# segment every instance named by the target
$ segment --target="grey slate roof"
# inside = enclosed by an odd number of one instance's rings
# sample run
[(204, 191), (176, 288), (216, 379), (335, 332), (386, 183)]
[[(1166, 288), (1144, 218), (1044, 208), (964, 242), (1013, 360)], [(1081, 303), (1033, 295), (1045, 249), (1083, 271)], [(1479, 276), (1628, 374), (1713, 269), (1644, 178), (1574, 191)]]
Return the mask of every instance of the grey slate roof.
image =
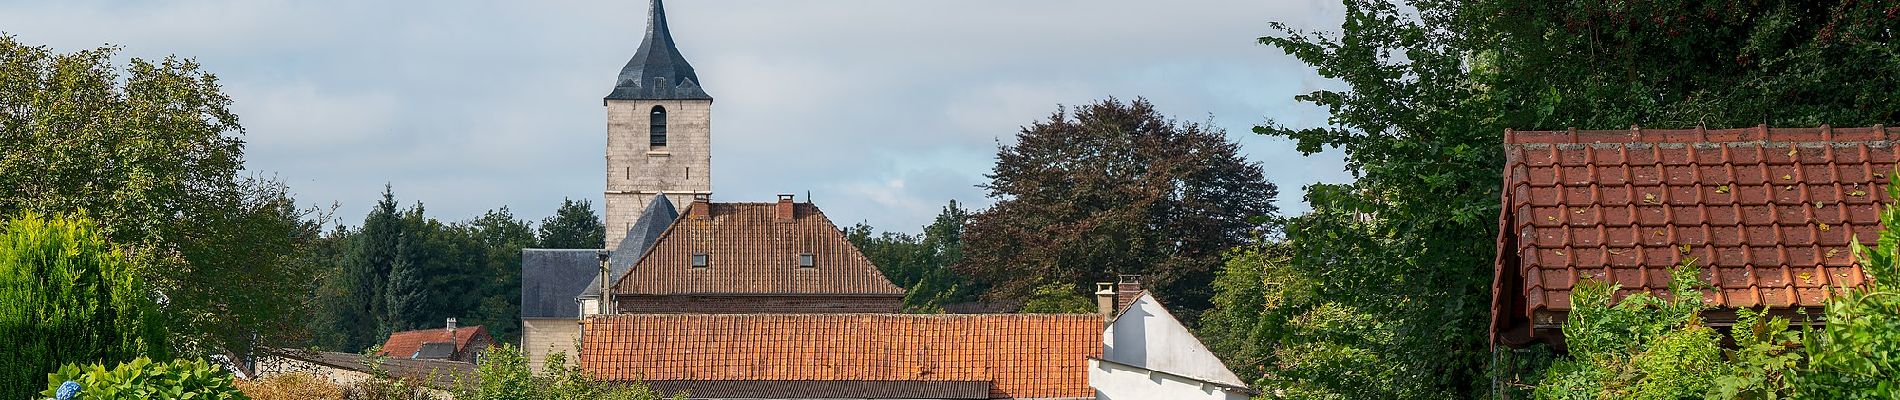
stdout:
[(598, 259), (599, 249), (522, 249), (521, 318), (579, 318), (579, 307), (574, 297), (589, 283), (597, 280), (599, 268)]
[(455, 349), (454, 343), (446, 342), (432, 342), (430, 343), (425, 343), (409, 358), (421, 360), (427, 360), (431, 359), (438, 360), (444, 360), (449, 359), (454, 355)]
[[(679, 216), (675, 207), (665, 195), (656, 195), (632, 225), (623, 239), (610, 255), (609, 261), (611, 278), (616, 282), (631, 269), (636, 262), (655, 244), (659, 237)], [(579, 297), (598, 297), (600, 293), (600, 284), (597, 273), (594, 280), (584, 288)]]
[(668, 27), (661, 0), (652, 0), (649, 12), (647, 29), (643, 40), (636, 53), (621, 70), (612, 91), (606, 96), (604, 100), (671, 99), (699, 99), (710, 100), (711, 96), (699, 86), (700, 82), (693, 69), (676, 47)]

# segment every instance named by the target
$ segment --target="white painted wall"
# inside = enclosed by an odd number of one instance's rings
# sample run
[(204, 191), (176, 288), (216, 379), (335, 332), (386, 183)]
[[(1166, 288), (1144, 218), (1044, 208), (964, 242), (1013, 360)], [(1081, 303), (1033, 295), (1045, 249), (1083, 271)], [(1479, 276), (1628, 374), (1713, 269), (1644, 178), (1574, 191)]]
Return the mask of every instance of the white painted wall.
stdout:
[(1144, 400), (1148, 399), (1211, 400), (1249, 400), (1249, 394), (1239, 389), (1215, 385), (1192, 379), (1091, 359), (1089, 363), (1089, 382), (1097, 390), (1097, 400)]
[(1098, 399), (1244, 399), (1248, 396), (1240, 389), (1248, 386), (1234, 374), (1185, 327), (1148, 293), (1144, 292), (1104, 330), (1104, 362), (1091, 360), (1090, 384), (1098, 390)]

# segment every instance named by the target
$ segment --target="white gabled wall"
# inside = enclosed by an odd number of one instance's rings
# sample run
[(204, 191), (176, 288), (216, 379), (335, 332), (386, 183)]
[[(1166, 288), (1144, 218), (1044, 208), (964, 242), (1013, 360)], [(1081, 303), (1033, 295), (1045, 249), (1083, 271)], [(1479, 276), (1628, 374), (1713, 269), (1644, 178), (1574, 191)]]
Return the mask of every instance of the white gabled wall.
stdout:
[(1236, 388), (1224, 387), (1192, 379), (1091, 359), (1089, 363), (1089, 382), (1097, 390), (1097, 400), (1142, 400), (1157, 399), (1180, 400), (1249, 400), (1249, 394)]
[[(1214, 390), (1216, 397), (1198, 397), (1205, 387), (1248, 387), (1234, 374), (1185, 327), (1148, 293), (1144, 292), (1104, 330), (1104, 358), (1110, 363), (1092, 362), (1090, 381), (1103, 399), (1168, 398), (1228, 398), (1235, 390)], [(1215, 385), (1193, 384), (1180, 384), (1174, 381), (1196, 381)]]

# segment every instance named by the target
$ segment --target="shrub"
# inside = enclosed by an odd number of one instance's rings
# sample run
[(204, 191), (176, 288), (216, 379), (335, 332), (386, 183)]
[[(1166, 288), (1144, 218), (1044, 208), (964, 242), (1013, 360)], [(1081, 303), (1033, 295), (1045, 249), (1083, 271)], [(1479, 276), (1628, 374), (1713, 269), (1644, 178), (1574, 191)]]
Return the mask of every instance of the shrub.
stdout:
[(344, 388), (324, 378), (307, 373), (289, 373), (266, 378), (246, 381), (236, 381), (235, 386), (252, 400), (344, 400)]
[[(1879, 214), (1886, 229), (1881, 231), (1875, 248), (1869, 248), (1854, 240), (1854, 252), (1869, 281), (1865, 287), (1841, 290), (1825, 306), (1826, 327), (1808, 333), (1804, 343), (1811, 353), (1810, 367), (1797, 377), (1799, 392), (1807, 397), (1837, 399), (1900, 399), (1900, 233), (1893, 229), (1900, 224), (1900, 209), (1888, 205)], [(1887, 187), (1889, 201), (1900, 198), (1900, 187)], [(1900, 169), (1895, 170), (1892, 176), (1900, 176)]]
[[(485, 361), (478, 369), (478, 382), (464, 382), (455, 393), (454, 398), (460, 400), (658, 400), (667, 398), (640, 382), (624, 383), (599, 381), (577, 366), (567, 365), (564, 353), (549, 354), (541, 375), (533, 374), (520, 350), (508, 344), (488, 348), (485, 354)], [(672, 399), (685, 399), (682, 395)]]
[(69, 363), (120, 363), (141, 356), (168, 357), (161, 321), (156, 317), (157, 306), (140, 276), (140, 265), (109, 245), (92, 220), (82, 217), (45, 217), (30, 213), (0, 224), (0, 399), (31, 398), (47, 372)]
[(1076, 292), (1073, 286), (1064, 282), (1049, 282), (1037, 286), (1020, 311), (1027, 314), (1075, 314), (1096, 312), (1097, 305), (1088, 298)]
[(152, 362), (149, 358), (140, 357), (129, 362), (120, 364), (109, 370), (102, 365), (96, 364), (83, 368), (71, 364), (63, 366), (56, 372), (48, 375), (48, 388), (38, 394), (47, 398), (55, 397), (63, 383), (69, 381), (78, 383), (81, 388), (76, 398), (89, 400), (152, 399), (162, 400), (183, 399), (214, 400), (241, 400), (249, 398), (234, 386), (231, 375), (218, 366), (214, 366), (202, 360), (178, 360), (170, 362)]

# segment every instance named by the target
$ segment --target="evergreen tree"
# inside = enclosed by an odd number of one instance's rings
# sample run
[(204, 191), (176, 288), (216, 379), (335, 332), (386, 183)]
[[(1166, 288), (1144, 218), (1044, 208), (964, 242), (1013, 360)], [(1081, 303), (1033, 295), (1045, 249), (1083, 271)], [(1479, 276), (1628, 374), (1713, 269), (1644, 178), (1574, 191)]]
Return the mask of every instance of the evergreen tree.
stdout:
[(391, 187), (386, 185), (382, 198), (365, 218), (363, 226), (352, 243), (343, 268), (349, 294), (344, 300), (351, 306), (340, 319), (346, 323), (339, 328), (345, 333), (344, 349), (351, 352), (358, 351), (383, 340), (380, 336), (390, 320), (388, 309), (387, 280), (398, 257), (403, 234), (403, 225)]
[(30, 213), (0, 223), (0, 399), (32, 398), (36, 387), (44, 387), (46, 375), (65, 363), (124, 362), (140, 356), (166, 357), (170, 343), (150, 288), (141, 277), (142, 265), (109, 245), (93, 221), (85, 218), (50, 218)]
[(600, 218), (591, 207), (591, 202), (585, 199), (580, 200), (565, 199), (554, 215), (543, 220), (539, 228), (538, 247), (553, 249), (605, 249), (605, 232), (606, 228)]

